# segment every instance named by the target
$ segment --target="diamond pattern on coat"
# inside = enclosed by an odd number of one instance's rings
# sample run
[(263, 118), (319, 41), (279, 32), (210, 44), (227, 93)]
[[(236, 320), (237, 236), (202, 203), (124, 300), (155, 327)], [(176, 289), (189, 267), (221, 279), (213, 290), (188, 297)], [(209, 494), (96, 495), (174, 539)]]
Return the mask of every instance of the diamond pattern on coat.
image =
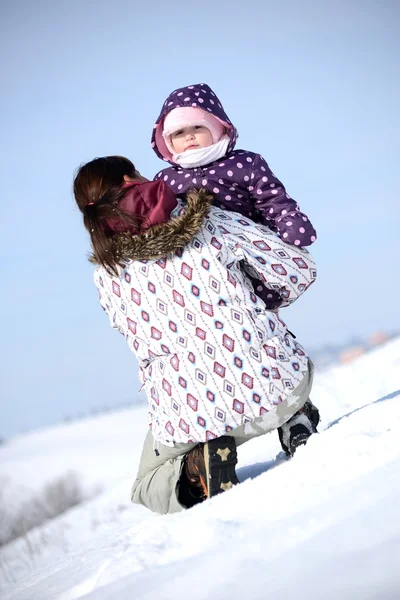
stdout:
[(204, 346), (205, 352), (205, 354), (209, 357), (213, 359), (215, 358), (215, 354), (216, 350), (215, 347), (210, 344), (211, 343), (206, 342)]
[(226, 368), (224, 366), (217, 362), (215, 362), (214, 365), (214, 373), (215, 373), (221, 377), (225, 377)]
[(278, 368), (273, 367), (271, 370), (271, 374), (273, 379), (281, 379), (281, 376)]
[[(264, 303), (249, 287), (245, 274), (240, 269), (239, 261), (246, 260), (254, 273), (273, 291), (277, 291), (288, 305), (314, 281), (315, 273), (314, 264), (309, 254), (300, 247), (289, 247), (266, 227), (256, 227), (249, 220), (242, 225), (235, 213), (223, 213), (212, 207), (209, 212), (209, 230), (202, 228), (187, 249), (167, 259), (143, 261), (125, 261), (120, 276), (111, 276), (100, 266), (95, 275), (101, 304), (108, 314), (111, 324), (123, 333), (142, 367), (141, 378), (149, 400), (149, 423), (156, 439), (168, 445), (191, 440), (204, 441), (226, 433), (258, 414), (265, 414), (289, 396), (303, 378), (306, 371), (308, 358), (303, 348), (290, 337), (279, 314), (266, 311)], [(276, 266), (271, 268), (271, 256)]]
[(121, 297), (120, 286), (117, 282), (113, 281), (112, 284), (112, 288), (113, 292), (116, 296)]
[(211, 245), (213, 246), (218, 250), (220, 250), (222, 247), (222, 243), (214, 237), (213, 237), (211, 241)]
[(157, 340), (161, 339), (162, 335), (161, 331), (160, 331), (154, 327), (152, 327), (151, 330), (151, 337)]
[(196, 369), (195, 372), (195, 377), (198, 381), (204, 385), (207, 383), (207, 377), (206, 373), (200, 370), (201, 369)]
[(174, 288), (173, 293), (173, 299), (179, 306), (184, 307), (185, 305), (185, 303), (183, 295), (176, 290)]
[(171, 357), (170, 362), (171, 365), (176, 372), (180, 371), (179, 370), (180, 361), (177, 355), (176, 354)]
[(193, 269), (188, 264), (184, 263), (183, 263), (181, 267), (181, 273), (186, 279), (191, 280), (192, 278)]
[(287, 275), (287, 271), (286, 270), (283, 266), (282, 264), (274, 264), (270, 266), (274, 271), (280, 275), (285, 276)]
[(149, 272), (149, 268), (147, 262), (148, 261), (142, 261), (146, 263), (141, 268), (140, 266), (139, 272), (141, 276), (146, 277), (147, 277)]
[(222, 338), (222, 344), (228, 351), (233, 352), (235, 347), (235, 341), (230, 337), (228, 335), (224, 334)]
[(196, 325), (196, 319), (195, 314), (187, 309), (185, 309), (184, 314), (184, 318), (186, 322), (192, 325)]
[(200, 303), (201, 311), (209, 316), (213, 316), (214, 314), (214, 310), (212, 305), (203, 301), (200, 301)]
[(242, 369), (243, 365), (243, 360), (240, 358), (236, 356), (235, 355), (234, 362), (235, 366), (240, 369)]
[(174, 332), (175, 333), (177, 332), (178, 328), (177, 329), (177, 324), (174, 322), (173, 321), (169, 321), (168, 325), (170, 330)]
[(274, 346), (268, 345), (266, 343), (263, 347), (268, 356), (274, 359), (276, 358), (276, 350)]
[(165, 272), (164, 277), (164, 281), (168, 286), (173, 287), (174, 285), (174, 276), (167, 272)]
[(206, 338), (206, 332), (202, 329), (198, 327), (196, 329), (196, 336), (200, 338), (201, 340), (205, 340)]
[(247, 342), (251, 342), (251, 335), (248, 331), (244, 329), (242, 333), (243, 337)]
[(300, 257), (295, 257), (297, 258), (293, 258), (293, 262), (301, 269), (308, 269), (308, 266), (304, 259)]
[(192, 247), (200, 253), (203, 247), (203, 245), (199, 239), (195, 238), (194, 239), (192, 242)]
[(239, 399), (235, 399), (233, 402), (233, 403), (232, 407), (234, 411), (240, 414), (243, 414), (244, 412), (244, 404), (243, 402), (238, 400)]
[(253, 242), (253, 245), (259, 249), (265, 251), (271, 251), (271, 248), (266, 242), (259, 240)]
[(225, 422), (226, 420), (226, 413), (222, 410), (220, 408), (216, 407), (214, 413), (214, 415), (217, 420), (221, 422)]
[(259, 363), (261, 363), (261, 353), (254, 348), (252, 346), (250, 349), (250, 355), (253, 359)]
[(174, 412), (179, 416), (181, 411), (181, 404), (174, 399), (172, 397), (171, 403), (171, 407)]
[(137, 330), (137, 323), (128, 317), (127, 320), (127, 325), (130, 332), (135, 335)]
[(214, 292), (219, 293), (220, 291), (221, 285), (219, 281), (215, 278), (212, 276), (210, 276), (209, 281), (209, 288), (211, 288)]
[(179, 336), (177, 339), (177, 344), (182, 347), (185, 348), (187, 347), (187, 338), (183, 336)]
[(179, 422), (179, 427), (187, 434), (189, 434), (190, 430), (190, 429), (189, 425), (185, 422), (185, 420), (181, 418)]
[(242, 376), (241, 380), (244, 386), (245, 385), (247, 388), (252, 389), (253, 387), (254, 381), (253, 377), (252, 377), (246, 373), (243, 373)]
[(210, 402), (215, 402), (215, 394), (212, 392), (208, 390), (206, 394), (207, 398)]
[(226, 380), (224, 382), (224, 392), (233, 397), (235, 394), (235, 386), (230, 382)]
[(290, 259), (289, 253), (285, 250), (281, 248), (282, 249), (274, 250), (274, 254), (278, 256), (281, 259)]
[(206, 422), (204, 418), (200, 416), (198, 416), (197, 421), (198, 424), (202, 427), (206, 427)]
[(170, 436), (173, 436), (175, 431), (175, 430), (170, 421), (168, 421), (165, 426), (166, 431), (168, 432)]
[(232, 320), (239, 324), (242, 324), (243, 322), (243, 314), (242, 312), (237, 310), (231, 309), (231, 316)]
[(187, 403), (190, 408), (194, 411), (196, 412), (198, 409), (198, 399), (196, 398), (191, 394), (187, 394)]
[(167, 315), (168, 313), (168, 309), (166, 303), (165, 303), (159, 299), (157, 299), (156, 304), (156, 309), (164, 315)]
[(282, 379), (282, 383), (285, 389), (288, 389), (293, 390), (294, 388), (292, 381), (289, 379)]
[(136, 290), (132, 288), (131, 291), (131, 300), (140, 306), (141, 304), (141, 294)]
[(170, 396), (171, 396), (172, 390), (171, 384), (165, 379), (163, 379), (162, 382), (162, 389)]

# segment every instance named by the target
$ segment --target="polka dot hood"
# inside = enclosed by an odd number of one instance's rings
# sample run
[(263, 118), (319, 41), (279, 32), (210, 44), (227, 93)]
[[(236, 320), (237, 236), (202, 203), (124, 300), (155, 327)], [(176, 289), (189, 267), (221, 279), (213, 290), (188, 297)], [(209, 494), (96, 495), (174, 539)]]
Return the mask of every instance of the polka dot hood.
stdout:
[(226, 113), (218, 97), (207, 84), (202, 83), (180, 88), (172, 92), (165, 101), (153, 129), (151, 144), (158, 157), (172, 164), (172, 155), (166, 145), (162, 134), (163, 132), (164, 121), (167, 114), (177, 107), (194, 107), (203, 109), (218, 119), (225, 128), (230, 139), (230, 143), (227, 150), (229, 152), (234, 148), (238, 135), (237, 130), (231, 122)]

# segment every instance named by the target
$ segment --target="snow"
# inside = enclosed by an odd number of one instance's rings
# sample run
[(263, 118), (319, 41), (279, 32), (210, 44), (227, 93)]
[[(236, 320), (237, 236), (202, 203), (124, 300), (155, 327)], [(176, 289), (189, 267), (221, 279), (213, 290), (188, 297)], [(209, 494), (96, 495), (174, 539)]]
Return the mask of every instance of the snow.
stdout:
[(1, 469), (33, 490), (64, 470), (75, 470), (87, 488), (101, 485), (107, 491), (2, 548), (0, 556), (1, 599), (5, 600), (99, 600), (152, 599), (165, 600), (225, 598), (279, 599), (396, 599), (400, 597), (400, 480), (400, 339), (396, 339), (346, 366), (339, 366), (316, 376), (312, 397), (322, 414), (320, 432), (289, 461), (283, 459), (275, 432), (239, 447), (238, 487), (190, 510), (174, 515), (158, 516), (128, 501), (146, 430), (146, 412), (144, 408), (123, 411), (21, 437), (0, 450)]
[(147, 420), (145, 404), (139, 408), (122, 410), (114, 413), (108, 413), (24, 435), (13, 439), (0, 448), (0, 457), (1, 461), (0, 476), (8, 477), (23, 484), (27, 493), (39, 491), (44, 485), (67, 471), (73, 471), (79, 476), (88, 492), (94, 489), (109, 487), (128, 476), (133, 477), (135, 473), (136, 463), (132, 461), (132, 454), (138, 447), (133, 443), (137, 436), (143, 437)]

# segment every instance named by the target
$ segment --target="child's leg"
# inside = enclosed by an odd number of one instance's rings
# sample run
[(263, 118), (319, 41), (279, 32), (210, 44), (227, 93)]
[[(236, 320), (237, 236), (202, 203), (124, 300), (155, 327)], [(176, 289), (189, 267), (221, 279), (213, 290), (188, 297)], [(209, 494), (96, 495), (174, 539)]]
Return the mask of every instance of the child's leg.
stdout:
[(178, 497), (179, 491), (179, 482), (182, 470), (184, 455), (197, 444), (176, 444), (172, 447), (158, 444), (155, 450), (154, 439), (150, 429), (145, 439), (138, 472), (136, 479), (132, 487), (132, 492), (131, 496), (132, 502), (143, 505), (155, 512), (163, 514), (177, 512), (186, 508), (179, 501)]

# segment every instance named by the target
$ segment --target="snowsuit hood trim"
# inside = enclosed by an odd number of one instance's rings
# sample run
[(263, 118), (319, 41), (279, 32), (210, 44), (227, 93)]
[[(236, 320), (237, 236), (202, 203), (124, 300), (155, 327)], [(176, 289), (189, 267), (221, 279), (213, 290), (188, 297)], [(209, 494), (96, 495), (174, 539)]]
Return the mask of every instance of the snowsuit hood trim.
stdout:
[(154, 126), (151, 141), (151, 145), (158, 157), (167, 162), (173, 165), (172, 155), (165, 142), (163, 135), (163, 128), (166, 115), (174, 109), (178, 107), (194, 107), (199, 108), (213, 115), (224, 127), (230, 139), (230, 143), (227, 150), (229, 152), (234, 149), (238, 136), (238, 132), (226, 113), (219, 99), (213, 91), (207, 84), (202, 83), (176, 89), (168, 96), (164, 103)]

